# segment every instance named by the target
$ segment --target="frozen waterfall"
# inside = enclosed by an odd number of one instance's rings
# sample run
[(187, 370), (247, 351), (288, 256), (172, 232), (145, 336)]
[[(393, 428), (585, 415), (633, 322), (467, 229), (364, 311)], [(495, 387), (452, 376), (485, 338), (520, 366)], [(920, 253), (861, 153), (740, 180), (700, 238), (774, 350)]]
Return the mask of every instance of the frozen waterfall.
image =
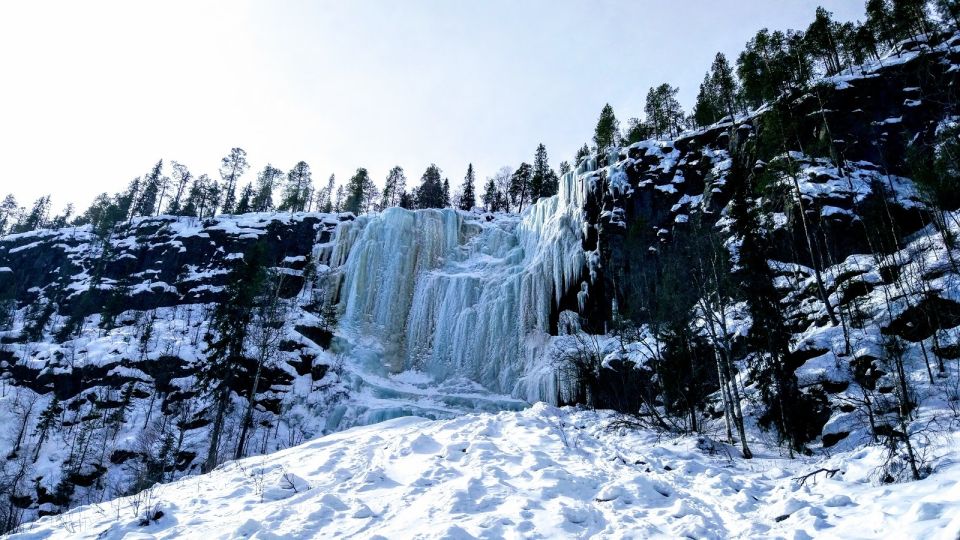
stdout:
[[(508, 393), (528, 401), (553, 400), (557, 394), (555, 371), (542, 356), (549, 338), (550, 314), (565, 293), (577, 286), (586, 264), (581, 245), (583, 230), (582, 211), (585, 193), (580, 170), (563, 175), (558, 195), (540, 200), (519, 217), (499, 217), (488, 222), (484, 217), (451, 209), (407, 210), (393, 207), (379, 214), (365, 215), (340, 225), (328, 262), (339, 282), (340, 330), (380, 342), (384, 363), (393, 373), (415, 368), (442, 380), (466, 377), (495, 392)], [(591, 162), (580, 169), (593, 168)]]

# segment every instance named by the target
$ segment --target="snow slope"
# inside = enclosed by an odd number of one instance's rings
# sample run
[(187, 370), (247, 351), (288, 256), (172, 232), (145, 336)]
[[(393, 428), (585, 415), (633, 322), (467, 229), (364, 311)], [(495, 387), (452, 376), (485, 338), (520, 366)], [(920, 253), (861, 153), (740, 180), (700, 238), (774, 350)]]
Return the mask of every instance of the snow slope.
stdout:
[[(786, 459), (764, 451), (753, 461), (730, 459), (722, 446), (692, 437), (659, 440), (650, 432), (610, 428), (610, 414), (559, 409), (539, 404), (526, 411), (471, 415), (437, 421), (408, 417), (333, 434), (275, 454), (231, 462), (208, 474), (153, 488), (143, 495), (81, 508), (25, 525), (12, 539), (66, 538), (372, 538), (811, 538), (956, 538), (960, 528), (960, 463), (955, 463), (960, 440), (953, 434), (940, 448), (947, 456), (940, 471), (921, 482), (879, 487), (873, 478), (883, 450), (875, 447), (826, 458)], [(821, 468), (841, 468), (831, 479), (820, 473), (802, 485), (794, 478)], [(163, 515), (145, 525), (144, 517)]]

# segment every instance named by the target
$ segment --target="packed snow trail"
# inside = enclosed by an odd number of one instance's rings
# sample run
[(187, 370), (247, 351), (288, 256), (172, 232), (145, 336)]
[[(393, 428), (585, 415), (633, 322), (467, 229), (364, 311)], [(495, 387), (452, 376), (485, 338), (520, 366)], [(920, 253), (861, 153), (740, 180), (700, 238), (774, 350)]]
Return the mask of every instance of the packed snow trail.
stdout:
[[(960, 464), (948, 464), (928, 479), (903, 485), (877, 486), (869, 480), (883, 449), (868, 448), (830, 458), (788, 460), (775, 455), (762, 455), (751, 461), (729, 458), (724, 449), (711, 455), (695, 437), (660, 440), (648, 431), (610, 430), (608, 412), (578, 412), (539, 404), (525, 411), (470, 415), (436, 422), (410, 416), (330, 435), (278, 453), (225, 464), (212, 473), (154, 487), (147, 494), (84, 507), (26, 525), (12, 539), (69, 538), (202, 538), (206, 540), (236, 538), (610, 538), (924, 538), (953, 540), (960, 531)], [(801, 487), (793, 478), (822, 467), (842, 469), (835, 477), (816, 476)], [(956, 437), (944, 447), (956, 459)], [(143, 516), (158, 517), (147, 524)]]

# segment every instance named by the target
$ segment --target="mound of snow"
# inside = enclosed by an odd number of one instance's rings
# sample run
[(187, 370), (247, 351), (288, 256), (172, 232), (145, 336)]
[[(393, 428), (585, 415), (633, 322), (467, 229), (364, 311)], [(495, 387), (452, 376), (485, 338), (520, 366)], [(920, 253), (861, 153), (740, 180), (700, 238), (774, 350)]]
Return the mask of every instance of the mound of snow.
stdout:
[[(137, 496), (90, 506), (28, 524), (11, 538), (335, 538), (585, 538), (632, 537), (753, 538), (760, 537), (955, 538), (960, 528), (960, 464), (947, 465), (922, 482), (878, 487), (862, 472), (876, 468), (883, 450), (870, 448), (831, 457), (788, 460), (768, 452), (748, 462), (730, 456), (718, 442), (708, 445), (694, 436), (665, 440), (650, 432), (609, 429), (611, 414), (554, 408), (541, 404), (525, 411), (473, 415), (438, 421), (407, 417), (330, 435), (278, 453), (229, 463), (208, 474), (155, 487)], [(795, 478), (823, 467), (841, 469), (829, 478), (820, 473), (801, 484)], [(956, 437), (941, 449), (956, 458)], [(698, 448), (721, 449), (709, 456)]]

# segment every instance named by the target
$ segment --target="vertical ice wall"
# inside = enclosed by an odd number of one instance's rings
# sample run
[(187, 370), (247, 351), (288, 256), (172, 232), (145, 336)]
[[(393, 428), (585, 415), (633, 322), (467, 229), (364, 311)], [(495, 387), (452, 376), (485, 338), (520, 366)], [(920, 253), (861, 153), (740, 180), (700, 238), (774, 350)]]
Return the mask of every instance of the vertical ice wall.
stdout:
[[(538, 201), (519, 218), (502, 217), (487, 223), (482, 217), (449, 209), (410, 211), (393, 207), (380, 214), (362, 216), (340, 226), (329, 262), (340, 280), (339, 297), (342, 330), (380, 341), (391, 370), (420, 369), (440, 379), (467, 377), (492, 390), (515, 395), (531, 401), (556, 397), (554, 370), (542, 356), (549, 332), (550, 313), (565, 293), (578, 284), (586, 264), (581, 246), (583, 230), (582, 210), (586, 193), (578, 170), (562, 177), (558, 195)], [(580, 168), (593, 168), (592, 162)]]

